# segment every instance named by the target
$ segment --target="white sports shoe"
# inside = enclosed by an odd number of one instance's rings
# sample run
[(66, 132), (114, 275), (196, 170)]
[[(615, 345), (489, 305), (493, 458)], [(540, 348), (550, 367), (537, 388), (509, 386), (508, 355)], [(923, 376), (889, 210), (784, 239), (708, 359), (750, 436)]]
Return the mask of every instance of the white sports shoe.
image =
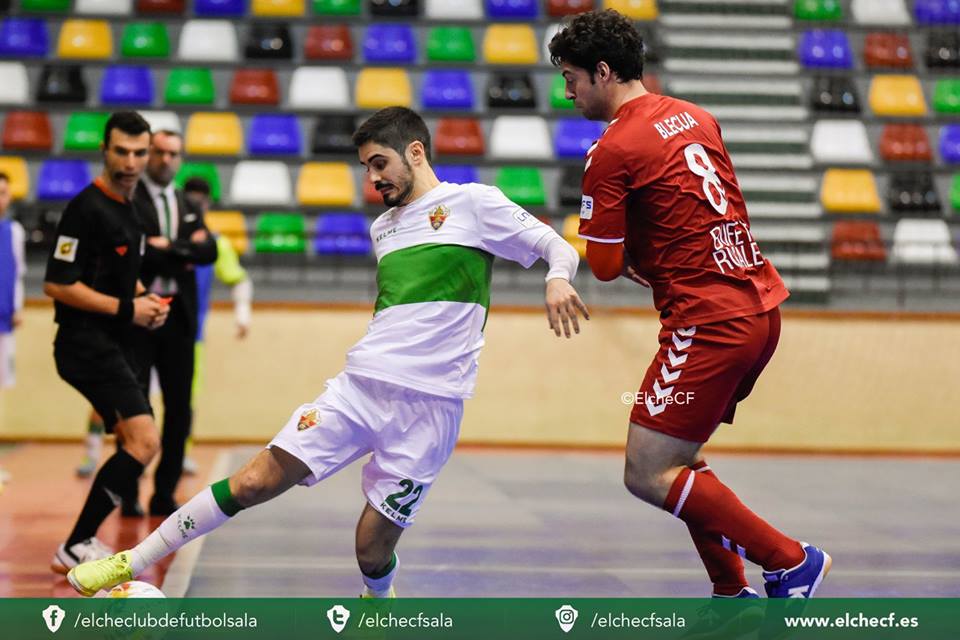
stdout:
[(50, 566), (52, 571), (65, 575), (71, 569), (79, 564), (97, 560), (108, 557), (114, 554), (113, 550), (104, 544), (94, 536), (71, 546), (68, 550), (63, 544), (59, 547), (52, 560)]

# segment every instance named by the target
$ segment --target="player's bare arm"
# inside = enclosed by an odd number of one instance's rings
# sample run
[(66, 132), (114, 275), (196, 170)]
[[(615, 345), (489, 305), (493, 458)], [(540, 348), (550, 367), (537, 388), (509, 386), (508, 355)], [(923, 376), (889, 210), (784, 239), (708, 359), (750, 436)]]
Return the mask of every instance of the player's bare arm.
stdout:
[(557, 337), (561, 337), (561, 331), (566, 338), (571, 338), (571, 326), (574, 334), (579, 334), (580, 330), (578, 315), (582, 314), (584, 320), (589, 320), (589, 313), (586, 306), (573, 286), (565, 278), (553, 278), (548, 280), (546, 285), (545, 304), (550, 327)]

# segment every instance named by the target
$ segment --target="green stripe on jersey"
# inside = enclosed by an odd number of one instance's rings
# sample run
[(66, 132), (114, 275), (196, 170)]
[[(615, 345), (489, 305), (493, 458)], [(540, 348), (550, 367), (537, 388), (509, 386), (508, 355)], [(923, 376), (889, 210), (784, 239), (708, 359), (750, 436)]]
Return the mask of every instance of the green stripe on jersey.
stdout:
[(489, 309), (493, 256), (480, 249), (458, 245), (440, 244), (422, 244), (391, 252), (383, 257), (378, 264), (378, 296), (375, 307), (375, 312), (395, 305), (441, 301), (452, 302), (475, 303)]

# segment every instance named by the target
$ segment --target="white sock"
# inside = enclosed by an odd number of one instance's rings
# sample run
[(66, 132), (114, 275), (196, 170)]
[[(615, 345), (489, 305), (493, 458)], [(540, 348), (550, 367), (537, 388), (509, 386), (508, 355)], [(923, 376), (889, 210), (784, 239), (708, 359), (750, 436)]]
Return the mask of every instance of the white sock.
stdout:
[(133, 575), (135, 576), (164, 557), (174, 552), (186, 543), (215, 529), (230, 519), (221, 509), (215, 499), (211, 488), (207, 487), (168, 517), (150, 535), (131, 550)]
[(399, 567), (399, 560), (397, 554), (393, 554), (393, 566), (387, 574), (378, 578), (372, 578), (361, 572), (362, 577), (364, 584), (364, 589), (363, 596), (373, 598), (384, 598), (388, 595)]
[(89, 431), (85, 439), (86, 450), (86, 454), (88, 458), (94, 461), (98, 461), (101, 455), (102, 449), (103, 431)]

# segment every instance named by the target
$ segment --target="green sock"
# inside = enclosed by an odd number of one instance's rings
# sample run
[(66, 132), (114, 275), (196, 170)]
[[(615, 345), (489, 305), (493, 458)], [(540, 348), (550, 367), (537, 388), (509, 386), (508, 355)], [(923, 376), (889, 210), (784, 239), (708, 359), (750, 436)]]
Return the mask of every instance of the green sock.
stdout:
[(229, 479), (225, 478), (211, 485), (212, 493), (217, 504), (224, 514), (231, 517), (245, 508), (239, 504), (231, 493), (229, 486)]

